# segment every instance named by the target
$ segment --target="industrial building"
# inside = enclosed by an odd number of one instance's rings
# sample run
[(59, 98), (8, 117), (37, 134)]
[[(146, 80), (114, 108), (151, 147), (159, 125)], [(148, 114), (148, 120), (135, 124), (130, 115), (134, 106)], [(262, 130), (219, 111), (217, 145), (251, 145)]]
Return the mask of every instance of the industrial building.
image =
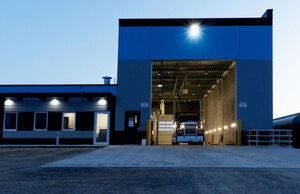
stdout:
[[(272, 52), (272, 10), (267, 10), (262, 17), (254, 18), (197, 18), (175, 19), (119, 19), (118, 71), (118, 83), (114, 85), (107, 82), (103, 85), (0, 85), (0, 122), (4, 124), (1, 130), (1, 142), (6, 143), (24, 142), (29, 143), (39, 142), (40, 143), (53, 142), (58, 132), (62, 142), (69, 143), (112, 144), (140, 144), (142, 139), (147, 139), (154, 145), (166, 145), (171, 144), (171, 137), (174, 132), (172, 125), (176, 117), (183, 113), (194, 114), (198, 116), (202, 128), (205, 132), (205, 143), (212, 145), (229, 145), (236, 144), (238, 134), (245, 143), (245, 131), (254, 129), (269, 130), (273, 129)], [(238, 122), (242, 131), (237, 134)]]

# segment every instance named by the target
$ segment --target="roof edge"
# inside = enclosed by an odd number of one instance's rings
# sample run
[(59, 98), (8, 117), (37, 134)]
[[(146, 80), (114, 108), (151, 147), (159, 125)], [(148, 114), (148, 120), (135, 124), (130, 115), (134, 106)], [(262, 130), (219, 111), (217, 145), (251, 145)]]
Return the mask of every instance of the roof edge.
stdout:
[(49, 87), (47, 86), (53, 87), (57, 87), (72, 86), (76, 87), (81, 86), (96, 86), (94, 87), (99, 86), (117, 86), (117, 84), (2, 84), (4, 85), (0, 85), (0, 87)]
[(254, 18), (167, 18), (169, 19), (163, 18), (155, 18), (157, 19), (152, 18), (146, 19), (147, 18), (139, 19), (119, 19), (119, 27), (127, 27), (150, 26), (186, 26), (190, 24), (191, 23), (199, 23), (203, 26), (260, 26), (264, 25), (265, 26), (267, 25), (272, 26), (273, 24), (273, 10), (271, 9), (267, 9), (265, 13), (264, 13), (262, 17)]

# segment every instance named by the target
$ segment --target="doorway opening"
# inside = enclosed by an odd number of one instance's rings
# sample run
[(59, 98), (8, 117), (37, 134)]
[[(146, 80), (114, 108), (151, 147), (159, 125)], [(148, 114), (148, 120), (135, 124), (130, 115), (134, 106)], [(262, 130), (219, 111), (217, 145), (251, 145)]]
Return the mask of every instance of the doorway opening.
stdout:
[[(198, 130), (203, 131), (203, 145), (224, 145), (235, 144), (236, 120), (235, 122), (236, 108), (235, 102), (236, 96), (236, 87), (235, 76), (236, 62), (232, 60), (200, 60), (198, 61), (152, 61), (152, 85), (151, 130), (151, 136), (152, 144), (157, 145), (171, 145), (176, 131), (182, 127), (183, 122), (188, 122), (180, 118), (185, 117), (189, 119), (188, 121), (195, 123)], [(180, 143), (182, 146), (184, 143)]]
[(110, 112), (96, 112), (95, 115), (95, 119), (94, 136), (94, 144), (109, 144), (109, 139), (110, 125), (109, 127), (110, 119)]

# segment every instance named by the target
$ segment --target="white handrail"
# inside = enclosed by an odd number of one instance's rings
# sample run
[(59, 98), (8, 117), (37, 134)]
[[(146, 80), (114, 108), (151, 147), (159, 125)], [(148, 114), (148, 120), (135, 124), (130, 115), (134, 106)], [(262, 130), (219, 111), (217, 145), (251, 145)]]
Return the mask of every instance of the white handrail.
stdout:
[(247, 130), (248, 132), (248, 139), (247, 141), (249, 146), (254, 146), (252, 145), (259, 146), (286, 146), (291, 147), (292, 140), (292, 133), (291, 135), (292, 130), (286, 129), (272, 129), (268, 130), (264, 129), (253, 129), (251, 130)]

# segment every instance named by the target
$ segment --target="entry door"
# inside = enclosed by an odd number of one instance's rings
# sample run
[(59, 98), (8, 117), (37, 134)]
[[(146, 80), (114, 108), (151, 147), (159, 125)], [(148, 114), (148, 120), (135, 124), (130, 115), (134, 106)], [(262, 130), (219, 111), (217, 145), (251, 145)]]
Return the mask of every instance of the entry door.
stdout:
[(95, 115), (95, 119), (94, 136), (94, 144), (109, 144), (109, 130), (110, 116), (110, 112), (96, 112)]
[(140, 126), (140, 119), (141, 111), (125, 111), (125, 125), (124, 127), (125, 131), (124, 136), (125, 138), (124, 143), (127, 144), (139, 144), (140, 141), (139, 136), (138, 130)]

